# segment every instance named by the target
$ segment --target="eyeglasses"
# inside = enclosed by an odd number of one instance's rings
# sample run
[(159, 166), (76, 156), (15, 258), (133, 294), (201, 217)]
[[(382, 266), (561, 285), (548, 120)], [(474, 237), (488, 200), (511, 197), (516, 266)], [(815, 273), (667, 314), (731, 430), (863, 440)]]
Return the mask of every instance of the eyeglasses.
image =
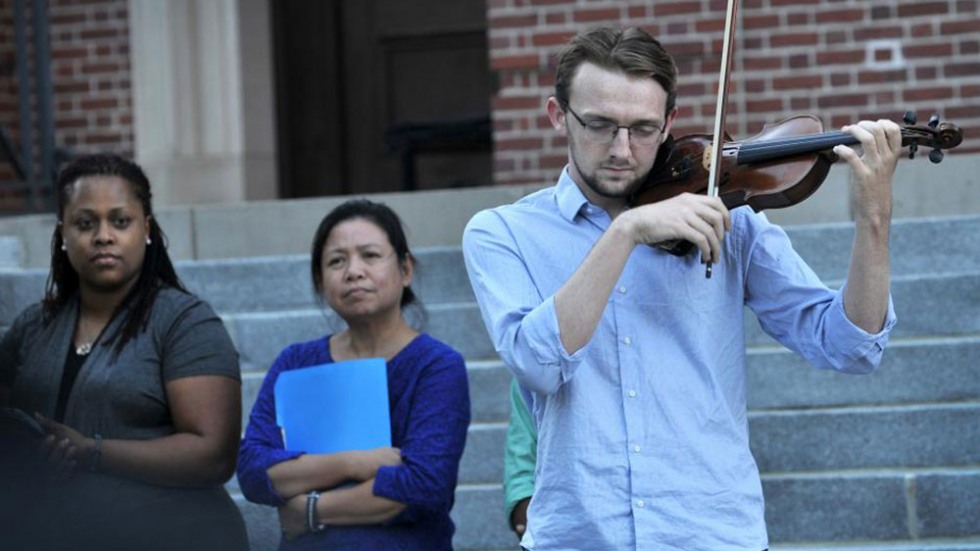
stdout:
[(611, 143), (618, 134), (619, 130), (623, 128), (627, 129), (630, 142), (636, 145), (647, 146), (656, 144), (658, 138), (663, 128), (647, 123), (636, 124), (631, 126), (623, 126), (604, 119), (593, 119), (585, 121), (566, 103), (563, 108), (571, 114), (583, 127), (587, 138), (596, 143), (605, 145)]

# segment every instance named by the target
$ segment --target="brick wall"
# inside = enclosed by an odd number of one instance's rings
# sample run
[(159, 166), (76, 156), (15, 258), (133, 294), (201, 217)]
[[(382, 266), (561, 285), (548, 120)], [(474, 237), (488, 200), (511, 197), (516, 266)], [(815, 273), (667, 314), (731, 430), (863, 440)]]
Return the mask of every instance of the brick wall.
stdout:
[[(980, 153), (980, 9), (977, 0), (741, 0), (726, 129), (737, 139), (754, 135), (766, 124), (797, 114), (812, 113), (820, 117), (828, 130), (865, 118), (890, 118), (899, 122), (905, 110), (916, 110), (922, 123), (934, 112), (964, 128), (964, 143), (949, 154)], [(545, 116), (544, 103), (553, 90), (554, 56), (565, 42), (578, 31), (595, 25), (640, 26), (654, 34), (676, 58), (680, 70), (678, 106), (681, 112), (673, 134), (711, 133), (726, 6), (725, 0), (592, 1), (578, 0), (487, 0), (491, 67), (498, 75), (499, 89), (493, 100), (496, 184), (551, 183), (567, 159), (564, 139), (558, 138)]]
[[(56, 146), (77, 154), (95, 151), (111, 151), (131, 156), (134, 150), (132, 122), (133, 117), (130, 70), (127, 0), (49, 0), (49, 28)], [(14, 46), (13, 1), (0, 2), (0, 120), (11, 132), (16, 148), (20, 145), (17, 94), (23, 83), (17, 83)], [(5, 163), (0, 163), (0, 180), (12, 178), (12, 174)], [(30, 10), (35, 3), (28, 1), (27, 5)]]
[[(0, 122), (9, 132), (16, 131), (15, 125), (17, 114), (16, 86), (14, 80), (14, 75), (16, 71), (14, 46), (15, 36), (13, 25), (13, 13), (12, 2), (4, 1), (0, 3)], [(0, 181), (13, 179), (13, 172), (7, 163), (0, 161)], [(0, 204), (4, 193), (0, 190)]]
[[(924, 121), (933, 110), (964, 128), (965, 143), (951, 154), (980, 153), (980, 0), (741, 0), (728, 128), (737, 139), (752, 136), (764, 125), (801, 112), (820, 115), (828, 129), (863, 118), (889, 117), (898, 120), (906, 109), (916, 110)], [(494, 98), (495, 182), (503, 184), (551, 182), (566, 160), (564, 141), (557, 137), (545, 117), (544, 102), (553, 87), (553, 56), (572, 34), (591, 25), (640, 25), (660, 38), (677, 59), (681, 74), (679, 105), (682, 114), (674, 134), (710, 132), (725, 4), (723, 0), (487, 0), (491, 67), (498, 75), (499, 89)], [(57, 145), (78, 152), (109, 150), (128, 155), (133, 154), (132, 101), (126, 0), (49, 0)], [(11, 1), (0, 2), (0, 119), (17, 138), (17, 112)], [(0, 180), (10, 177), (9, 169), (0, 162)]]
[(54, 85), (54, 102), (57, 143), (76, 152), (111, 151), (131, 157), (134, 151), (132, 121), (133, 117), (131, 89), (127, 0), (51, 0), (50, 8), (52, 72)]

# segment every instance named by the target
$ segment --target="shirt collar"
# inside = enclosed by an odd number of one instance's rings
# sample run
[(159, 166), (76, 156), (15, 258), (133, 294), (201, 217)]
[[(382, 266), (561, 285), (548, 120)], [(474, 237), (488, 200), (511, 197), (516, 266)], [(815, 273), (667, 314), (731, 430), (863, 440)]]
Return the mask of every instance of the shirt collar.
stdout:
[(589, 203), (586, 198), (570, 175), (567, 166), (562, 172), (556, 187), (556, 194), (559, 211), (563, 217), (572, 222), (575, 218)]

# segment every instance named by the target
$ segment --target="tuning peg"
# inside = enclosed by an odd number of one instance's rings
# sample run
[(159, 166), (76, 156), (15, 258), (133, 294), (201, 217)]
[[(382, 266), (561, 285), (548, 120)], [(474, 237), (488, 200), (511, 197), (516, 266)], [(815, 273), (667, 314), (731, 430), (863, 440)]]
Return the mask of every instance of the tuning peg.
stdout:
[(944, 154), (942, 150), (938, 149), (934, 149), (929, 153), (929, 158), (932, 163), (937, 164), (941, 162), (944, 158)]
[(903, 121), (908, 125), (914, 125), (917, 120), (916, 114), (912, 110), (906, 111), (903, 117)]
[(930, 117), (930, 118), (927, 124), (929, 128), (935, 129), (938, 125), (940, 121), (940, 119), (939, 115), (935, 114)]
[(915, 156), (917, 151), (918, 145), (918, 144), (914, 142), (910, 144), (909, 145), (909, 159), (914, 159)]

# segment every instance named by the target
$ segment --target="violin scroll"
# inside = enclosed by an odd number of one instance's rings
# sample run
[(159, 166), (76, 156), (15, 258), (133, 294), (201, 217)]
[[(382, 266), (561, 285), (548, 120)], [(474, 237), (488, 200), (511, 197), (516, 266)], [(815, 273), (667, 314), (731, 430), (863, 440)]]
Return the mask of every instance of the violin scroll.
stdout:
[(942, 161), (944, 157), (943, 150), (954, 148), (962, 142), (962, 130), (957, 125), (945, 122), (941, 123), (938, 115), (932, 115), (926, 125), (916, 125), (917, 117), (913, 111), (907, 111), (902, 119), (905, 124), (901, 131), (903, 146), (909, 146), (909, 159), (914, 158), (920, 145), (933, 148), (929, 155), (930, 162), (937, 163)]

